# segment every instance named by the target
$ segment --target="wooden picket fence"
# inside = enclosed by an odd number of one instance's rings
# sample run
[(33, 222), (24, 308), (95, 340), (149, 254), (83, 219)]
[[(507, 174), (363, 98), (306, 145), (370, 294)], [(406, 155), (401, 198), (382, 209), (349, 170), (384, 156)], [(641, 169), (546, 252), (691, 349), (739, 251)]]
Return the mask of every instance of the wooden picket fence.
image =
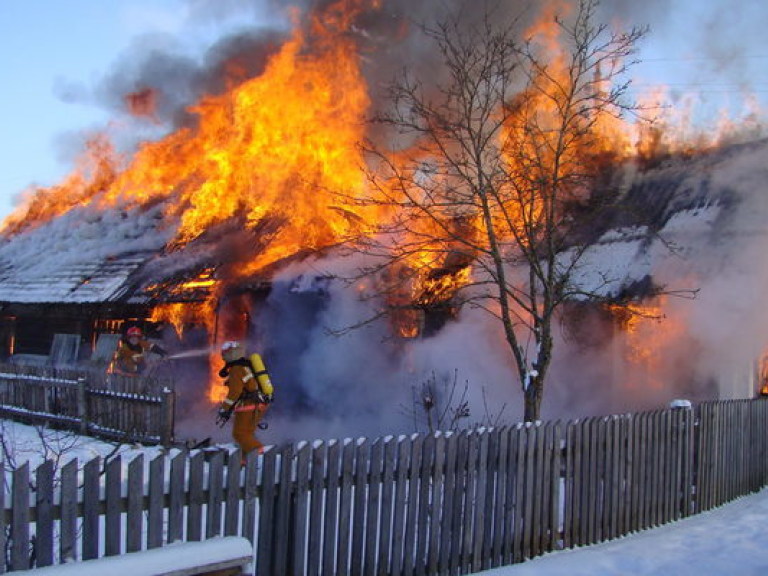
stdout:
[(175, 399), (172, 381), (165, 379), (124, 376), (97, 371), (63, 369), (44, 366), (29, 366), (3, 363), (0, 367), (0, 418), (8, 418), (34, 424), (46, 424), (110, 440), (169, 445), (173, 439)]
[(254, 543), (256, 575), (459, 575), (523, 561), (549, 551), (597, 543), (698, 513), (762, 488), (768, 480), (768, 399), (705, 403), (697, 407), (439, 434), (309, 443), (269, 448), (263, 456), (250, 455), (244, 467), (238, 454), (218, 450), (160, 456), (146, 463), (141, 455), (129, 462), (92, 460), (80, 468), (72, 461), (57, 472), (48, 461), (32, 474), (26, 465), (8, 475), (9, 492), (0, 491), (0, 549), (8, 548), (8, 563), (0, 572), (155, 548), (178, 540), (195, 541), (222, 535), (242, 535)]

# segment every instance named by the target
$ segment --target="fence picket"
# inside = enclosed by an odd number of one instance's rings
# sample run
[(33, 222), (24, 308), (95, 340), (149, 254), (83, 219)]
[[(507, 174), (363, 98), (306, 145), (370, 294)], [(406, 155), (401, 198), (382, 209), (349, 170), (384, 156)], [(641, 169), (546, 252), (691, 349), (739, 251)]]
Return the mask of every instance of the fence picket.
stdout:
[(363, 574), (374, 576), (377, 572), (377, 566), (376, 543), (379, 536), (378, 531), (380, 512), (381, 477), (383, 465), (383, 440), (379, 438), (373, 442), (369, 455), (368, 478), (367, 477), (368, 492), (366, 500), (366, 516), (364, 546), (364, 569)]
[[(36, 517), (36, 540), (35, 544), (36, 566), (41, 567), (53, 565), (54, 539), (54, 464), (52, 460), (46, 460), (36, 469), (36, 486), (35, 495)], [(2, 511), (2, 497), (0, 497), (0, 511)], [(0, 521), (0, 530), (3, 530), (2, 521)], [(0, 550), (6, 550), (3, 546)], [(1, 488), (0, 493), (5, 491)]]
[(451, 560), (453, 533), (453, 520), (455, 516), (454, 509), (456, 494), (457, 454), (459, 434), (452, 432), (446, 435), (444, 471), (443, 514), (441, 518), (440, 547), (441, 552), (439, 562), (438, 573), (444, 574), (448, 572)]
[(83, 510), (82, 533), (82, 559), (86, 560), (98, 558), (99, 554), (99, 526), (100, 504), (100, 483), (99, 479), (100, 467), (100, 458), (95, 458), (84, 465), (83, 472), (83, 485), (82, 492)]
[(509, 472), (508, 464), (509, 448), (509, 430), (506, 426), (499, 429), (497, 456), (497, 465), (495, 487), (495, 492), (492, 499), (495, 504), (495, 510), (493, 528), (493, 536), (490, 554), (490, 567), (497, 567), (504, 564), (503, 549), (509, 513), (507, 494), (507, 484)]
[(204, 473), (205, 455), (201, 450), (191, 457), (189, 461), (189, 473), (188, 477), (189, 489), (189, 501), (187, 511), (187, 520), (186, 541), (198, 541), (202, 540), (202, 510), (204, 503)]
[(10, 535), (11, 539), (11, 569), (16, 570), (26, 570), (30, 568), (30, 511), (29, 507), (30, 487), (30, 473), (29, 462), (26, 462), (12, 472), (12, 487), (11, 492), (12, 514)]
[(341, 576), (348, 576), (350, 572), (350, 564), (349, 559), (351, 526), (353, 493), (353, 474), (356, 451), (356, 442), (350, 441), (344, 443), (342, 451), (340, 490), (339, 523), (339, 536), (336, 551), (337, 573)]
[(335, 517), (335, 509), (331, 510), (333, 497), (335, 497), (335, 489), (331, 487), (330, 478), (326, 477), (326, 466), (330, 467), (330, 462), (328, 456), (328, 446), (323, 442), (315, 446), (312, 451), (312, 457), (310, 483), (310, 494), (309, 527), (307, 553), (307, 576), (315, 576), (319, 573), (322, 553), (322, 530), (324, 522), (323, 515), (324, 508), (330, 516)]
[(339, 505), (341, 488), (341, 441), (332, 441), (328, 443), (327, 484), (327, 494), (324, 520), (323, 525), (323, 547), (321, 555), (321, 564), (320, 569), (323, 574), (333, 574), (335, 567), (335, 546), (338, 541), (340, 529), (347, 531), (345, 526), (341, 525)]
[[(256, 574), (260, 576), (268, 576), (272, 573), (272, 556), (271, 551), (274, 547), (274, 541), (276, 537), (274, 530), (275, 525), (276, 485), (276, 453), (275, 449), (269, 449), (265, 453), (262, 465), (262, 488), (259, 500), (259, 520), (258, 539), (256, 543), (256, 555), (257, 567)], [(244, 532), (244, 535), (253, 537), (253, 532)], [(246, 473), (251, 469), (246, 465)]]
[(139, 454), (128, 464), (128, 488), (127, 533), (127, 539), (126, 552), (132, 552), (142, 550), (142, 519), (144, 488), (144, 454)]
[(78, 485), (78, 459), (72, 459), (62, 468), (60, 494), (61, 492), (60, 553), (61, 563), (78, 560), (77, 549)]
[[(225, 503), (224, 536), (234, 536), (238, 535), (239, 522), (240, 518), (240, 502), (242, 498), (240, 490), (241, 469), (242, 471), (241, 460), (242, 454), (239, 449), (234, 452), (229, 454), (226, 465), (226, 494)], [(250, 537), (249, 540), (253, 541)]]
[(393, 437), (389, 437), (384, 440), (384, 447), (381, 500), (381, 514), (379, 530), (379, 551), (377, 563), (380, 573), (391, 574), (391, 561), (392, 557), (391, 548), (393, 536), (393, 507), (395, 487), (393, 483), (395, 474), (395, 458), (397, 445)]
[(352, 524), (351, 532), (352, 536), (351, 546), (350, 573), (356, 576), (363, 573), (364, 559), (363, 555), (365, 538), (365, 516), (367, 491), (367, 480), (369, 456), (369, 448), (367, 439), (363, 439), (355, 445), (355, 471), (353, 481), (353, 488), (354, 498)]
[(297, 448), (295, 456), (295, 473), (296, 477), (295, 490), (292, 497), (294, 510), (292, 515), (291, 540), (293, 542), (290, 574), (303, 574), (306, 566), (306, 540), (305, 536), (309, 522), (309, 482), (311, 458), (311, 444), (304, 442)]
[(224, 462), (224, 451), (217, 451), (210, 460), (208, 468), (208, 497), (206, 507), (206, 538), (210, 538), (221, 535), (222, 506), (223, 502)]
[(282, 575), (289, 573), (290, 545), (290, 538), (286, 535), (291, 535), (290, 524), (291, 514), (296, 510), (291, 500), (293, 476), (292, 471), (294, 456), (293, 446), (289, 445), (281, 449), (278, 469), (279, 481), (277, 487), (277, 504), (275, 510), (275, 532), (277, 536), (272, 547), (274, 557), (273, 572)]
[(418, 504), (416, 520), (417, 527), (416, 534), (415, 557), (415, 575), (420, 576), (426, 575), (427, 547), (430, 527), (428, 522), (430, 501), (430, 483), (433, 472), (436, 447), (436, 439), (434, 434), (427, 434), (422, 445), (421, 466), (418, 470)]
[(176, 541), (182, 540), (184, 527), (184, 499), (186, 480), (186, 468), (188, 457), (187, 453), (181, 452), (172, 459), (170, 469), (168, 522), (167, 535), (167, 542), (172, 543)]
[[(0, 471), (3, 475), (2, 481), (0, 484), (0, 550), (5, 551), (7, 542), (6, 531), (6, 509), (5, 505), (6, 479), (6, 471), (4, 458), (0, 455)], [(6, 561), (4, 555), (0, 561), (0, 574), (4, 574), (6, 571)]]
[(403, 575), (410, 576), (415, 572), (414, 555), (416, 535), (418, 508), (418, 487), (419, 476), (418, 472), (421, 468), (422, 447), (423, 439), (420, 435), (411, 440), (411, 454), (409, 462), (408, 475), (408, 488), (406, 508), (406, 518), (405, 541), (403, 557)]

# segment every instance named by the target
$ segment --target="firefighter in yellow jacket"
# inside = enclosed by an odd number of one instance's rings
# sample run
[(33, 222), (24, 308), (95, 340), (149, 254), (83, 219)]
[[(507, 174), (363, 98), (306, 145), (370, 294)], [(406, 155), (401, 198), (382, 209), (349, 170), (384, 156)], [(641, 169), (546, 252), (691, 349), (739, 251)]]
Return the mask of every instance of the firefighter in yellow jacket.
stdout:
[(256, 429), (272, 399), (272, 389), (267, 376), (266, 383), (270, 385), (264, 390), (265, 386), (260, 385), (260, 381), (265, 379), (266, 371), (259, 374), (255, 373), (250, 359), (246, 358), (244, 349), (240, 343), (231, 341), (223, 343), (221, 351), (225, 366), (220, 372), (220, 376), (224, 377), (228, 392), (219, 410), (219, 418), (225, 422), (234, 411), (234, 422), (232, 436), (241, 448), (243, 457), (253, 450), (263, 453), (263, 445), (255, 436)]
[(114, 371), (119, 374), (134, 376), (138, 376), (145, 370), (147, 358), (150, 352), (162, 357), (167, 355), (165, 350), (155, 344), (149, 342), (144, 336), (141, 329), (137, 327), (132, 327), (127, 330), (125, 335), (121, 340), (115, 355), (115, 360)]

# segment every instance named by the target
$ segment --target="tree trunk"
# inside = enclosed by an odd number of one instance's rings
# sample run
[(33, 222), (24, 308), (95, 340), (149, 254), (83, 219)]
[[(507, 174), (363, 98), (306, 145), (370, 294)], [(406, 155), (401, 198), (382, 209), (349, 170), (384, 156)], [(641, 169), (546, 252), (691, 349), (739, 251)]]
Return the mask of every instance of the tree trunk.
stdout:
[(527, 390), (524, 393), (524, 422), (532, 422), (540, 420), (541, 405), (543, 394), (543, 382), (540, 377), (532, 378), (532, 379)]

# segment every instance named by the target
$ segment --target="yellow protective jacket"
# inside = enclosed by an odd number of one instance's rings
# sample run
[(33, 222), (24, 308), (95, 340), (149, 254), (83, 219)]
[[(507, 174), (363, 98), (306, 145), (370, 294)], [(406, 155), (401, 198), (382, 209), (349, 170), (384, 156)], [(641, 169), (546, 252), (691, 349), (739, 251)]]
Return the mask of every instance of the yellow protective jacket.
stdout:
[(226, 397), (222, 403), (222, 408), (228, 409), (235, 405), (235, 412), (250, 411), (256, 410), (257, 405), (254, 395), (249, 395), (249, 397), (242, 398), (244, 392), (256, 392), (257, 388), (257, 382), (255, 377), (246, 360), (242, 359), (227, 365), (228, 373), (224, 384), (228, 387), (228, 392)]
[(139, 341), (135, 346), (124, 340), (121, 340), (115, 356), (115, 371), (122, 374), (137, 375), (141, 373), (145, 366), (146, 362), (147, 353), (157, 347), (145, 339)]

